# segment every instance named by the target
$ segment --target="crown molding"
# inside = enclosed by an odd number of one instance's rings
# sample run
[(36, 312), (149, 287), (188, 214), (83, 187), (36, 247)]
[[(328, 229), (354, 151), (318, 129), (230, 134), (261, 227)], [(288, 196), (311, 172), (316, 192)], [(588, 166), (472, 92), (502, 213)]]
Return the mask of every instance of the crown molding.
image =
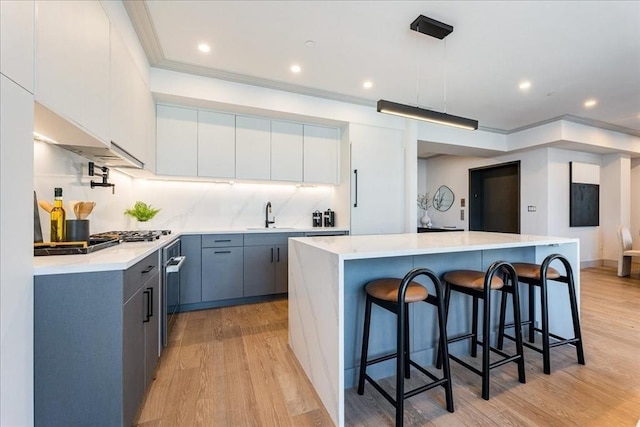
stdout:
[(640, 137), (640, 131), (622, 126), (597, 120), (585, 118), (569, 114), (564, 115), (533, 123), (508, 131), (507, 134), (512, 134), (558, 121), (565, 121), (602, 129), (613, 131), (630, 135)]
[(146, 1), (132, 0), (123, 0), (123, 4), (135, 31), (145, 52), (150, 65), (153, 66), (163, 60), (165, 56), (159, 41)]

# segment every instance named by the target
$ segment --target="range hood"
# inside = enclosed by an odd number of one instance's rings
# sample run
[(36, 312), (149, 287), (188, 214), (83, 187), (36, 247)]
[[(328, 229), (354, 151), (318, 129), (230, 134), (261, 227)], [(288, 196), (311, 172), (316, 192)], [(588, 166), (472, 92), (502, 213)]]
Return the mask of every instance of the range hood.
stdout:
[(144, 163), (115, 143), (111, 141), (107, 144), (49, 109), (36, 101), (35, 106), (34, 129), (35, 139), (50, 143), (84, 157), (100, 166), (134, 169), (140, 169), (144, 168)]

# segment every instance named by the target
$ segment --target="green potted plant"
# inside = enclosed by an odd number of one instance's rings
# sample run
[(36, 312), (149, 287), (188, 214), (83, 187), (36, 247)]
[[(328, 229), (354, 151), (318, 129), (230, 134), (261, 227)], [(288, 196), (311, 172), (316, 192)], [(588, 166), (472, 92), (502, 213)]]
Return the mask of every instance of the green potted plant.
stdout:
[(153, 208), (152, 206), (145, 203), (141, 201), (136, 201), (136, 202), (132, 209), (125, 209), (124, 214), (128, 215), (134, 218), (139, 222), (146, 222), (152, 219), (161, 209), (157, 208)]

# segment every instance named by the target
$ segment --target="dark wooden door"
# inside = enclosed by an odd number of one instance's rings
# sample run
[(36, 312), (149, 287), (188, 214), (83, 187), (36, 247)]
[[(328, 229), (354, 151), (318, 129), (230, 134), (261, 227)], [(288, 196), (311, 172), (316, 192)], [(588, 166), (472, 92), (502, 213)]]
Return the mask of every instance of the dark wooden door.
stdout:
[(470, 169), (469, 174), (469, 230), (480, 231), (514, 233), (520, 233), (520, 162), (514, 162), (484, 168)]

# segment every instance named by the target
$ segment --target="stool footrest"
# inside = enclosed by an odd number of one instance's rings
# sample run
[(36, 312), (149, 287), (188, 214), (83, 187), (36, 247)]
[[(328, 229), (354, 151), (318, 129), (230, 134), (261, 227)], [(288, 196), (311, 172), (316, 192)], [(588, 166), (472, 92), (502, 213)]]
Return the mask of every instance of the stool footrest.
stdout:
[(378, 363), (388, 360), (393, 359), (397, 357), (397, 353), (391, 353), (393, 354), (385, 355), (366, 361), (366, 366), (372, 365)]
[[(559, 336), (555, 334), (549, 333), (550, 338), (557, 340), (549, 344), (549, 348), (552, 348), (564, 345), (574, 345), (581, 340), (575, 337), (569, 339)], [(523, 345), (527, 347), (540, 353), (543, 353), (543, 349), (533, 344), (523, 340)], [(505, 334), (504, 333), (503, 337), (515, 342), (515, 337)], [(543, 332), (539, 329), (535, 328), (535, 332)]]

